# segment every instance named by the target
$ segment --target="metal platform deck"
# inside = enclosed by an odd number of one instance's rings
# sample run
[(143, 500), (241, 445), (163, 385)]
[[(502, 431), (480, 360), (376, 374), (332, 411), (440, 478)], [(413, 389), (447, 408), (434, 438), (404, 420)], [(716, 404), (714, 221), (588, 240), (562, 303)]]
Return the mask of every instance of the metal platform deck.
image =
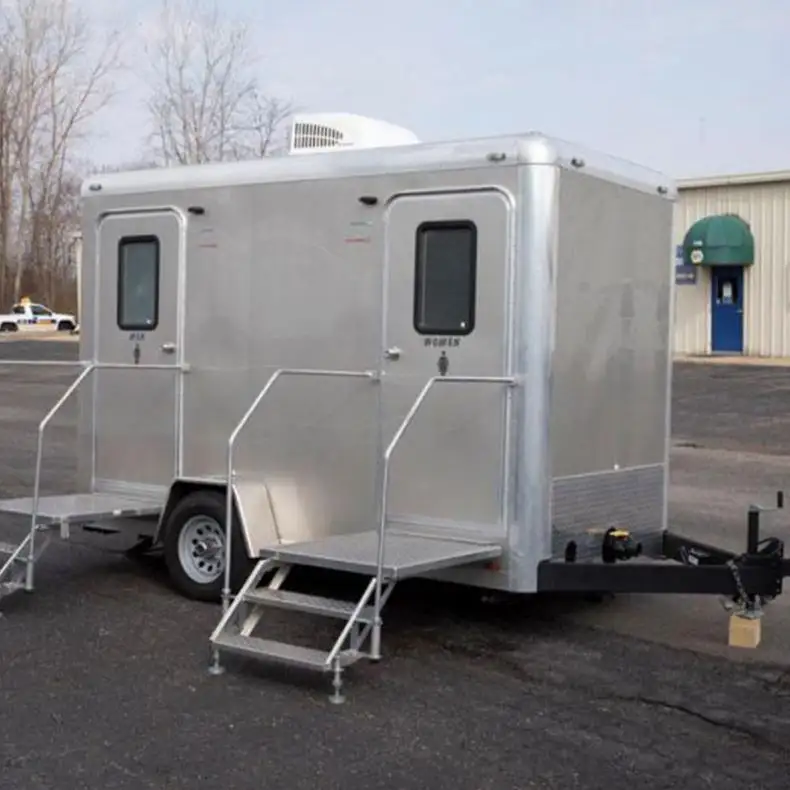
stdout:
[[(84, 523), (94, 520), (124, 517), (158, 515), (164, 506), (163, 500), (125, 495), (97, 493), (45, 496), (39, 498), (37, 513), (39, 524)], [(33, 497), (0, 500), (0, 513), (28, 516), (32, 516), (33, 506)]]
[[(383, 574), (386, 579), (397, 580), (430, 572), (498, 558), (502, 555), (503, 549), (499, 543), (464, 540), (456, 538), (443, 538), (391, 530), (386, 535)], [(282, 546), (262, 551), (261, 557), (299, 565), (364, 574), (375, 575), (377, 566), (378, 532), (371, 530)]]

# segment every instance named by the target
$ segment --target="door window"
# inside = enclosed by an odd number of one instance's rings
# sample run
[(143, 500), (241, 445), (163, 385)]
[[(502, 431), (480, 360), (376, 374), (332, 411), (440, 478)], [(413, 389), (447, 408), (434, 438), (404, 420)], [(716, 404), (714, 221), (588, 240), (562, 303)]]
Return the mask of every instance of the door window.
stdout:
[(719, 276), (717, 279), (717, 300), (719, 304), (729, 304), (727, 305), (737, 304), (739, 299), (737, 278), (733, 276)]
[(418, 333), (428, 335), (468, 335), (473, 331), (475, 318), (477, 230), (475, 224), (469, 221), (422, 223), (416, 231), (416, 259), (414, 313), (414, 328)]
[(154, 330), (158, 324), (160, 250), (159, 238), (152, 236), (122, 238), (119, 244), (118, 275), (118, 297), (117, 322), (120, 329), (127, 331)]

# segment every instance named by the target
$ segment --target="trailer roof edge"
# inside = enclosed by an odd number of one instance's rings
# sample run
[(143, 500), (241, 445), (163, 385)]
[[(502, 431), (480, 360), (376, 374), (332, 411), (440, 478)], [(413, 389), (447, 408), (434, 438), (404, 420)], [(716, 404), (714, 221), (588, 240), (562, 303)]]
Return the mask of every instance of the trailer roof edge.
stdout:
[(536, 132), (521, 134), (429, 143), (423, 142), (388, 147), (330, 150), (297, 156), (274, 156), (263, 159), (154, 168), (91, 175), (82, 182), (81, 193), (83, 197), (148, 193), (177, 190), (349, 177), (358, 177), (427, 170), (457, 170), (484, 166), (493, 162), (501, 162), (503, 166), (519, 164), (555, 165), (569, 169), (578, 169), (580, 161), (584, 170), (650, 190), (663, 187), (671, 197), (676, 187), (666, 175), (634, 163)]

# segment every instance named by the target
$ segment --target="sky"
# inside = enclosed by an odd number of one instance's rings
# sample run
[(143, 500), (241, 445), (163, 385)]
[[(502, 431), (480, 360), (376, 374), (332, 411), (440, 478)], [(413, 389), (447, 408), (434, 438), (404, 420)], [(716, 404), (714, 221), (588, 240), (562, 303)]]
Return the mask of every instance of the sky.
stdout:
[[(422, 140), (431, 141), (539, 131), (653, 167), (675, 178), (790, 168), (790, 0), (421, 0), (223, 0), (227, 13), (250, 20), (250, 36), (260, 60), (259, 78), (269, 93), (289, 99), (303, 111), (344, 111), (380, 118), (410, 128)], [(144, 57), (136, 39), (151, 29), (158, 0), (83, 0), (104, 23), (121, 26), (132, 66), (119, 81), (117, 98), (96, 120), (91, 157), (108, 164), (128, 161), (137, 154), (146, 128), (145, 89), (137, 73)]]

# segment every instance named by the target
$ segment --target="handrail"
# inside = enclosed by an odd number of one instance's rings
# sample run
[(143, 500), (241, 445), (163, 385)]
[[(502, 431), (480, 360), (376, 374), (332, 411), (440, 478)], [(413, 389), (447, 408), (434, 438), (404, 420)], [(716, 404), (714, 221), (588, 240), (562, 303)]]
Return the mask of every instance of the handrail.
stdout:
[(36, 360), (0, 359), (0, 367), (7, 366), (32, 367), (37, 367), (42, 366), (47, 367), (83, 367), (92, 363), (81, 360)]
[[(513, 387), (518, 381), (512, 377), (467, 376), (433, 376), (424, 386), (404, 418), (385, 451), (383, 458), (378, 535), (378, 542), (374, 607), (374, 625), (372, 635), (371, 653), (377, 658), (380, 648), (381, 604), (382, 583), (385, 549), (385, 539), (389, 485), (389, 472), (392, 455), (428, 394), (437, 382), (460, 383), (491, 383)], [(505, 500), (505, 521), (508, 521), (508, 504)], [(506, 429), (508, 436), (512, 427), (508, 423)]]
[(228, 440), (227, 454), (226, 485), (225, 554), (224, 581), (222, 593), (222, 601), (223, 613), (227, 611), (230, 602), (232, 521), (233, 517), (233, 454), (236, 440), (273, 386), (281, 377), (292, 376), (363, 378), (378, 380), (378, 374), (373, 371), (359, 371), (295, 368), (279, 368), (272, 374), (235, 427)]
[[(141, 364), (89, 362), (79, 361), (75, 363), (62, 363), (66, 365), (80, 365), (85, 367), (77, 377), (39, 423), (38, 427), (36, 461), (31, 514), (31, 522), (28, 546), (28, 556), (26, 572), (26, 587), (32, 590), (33, 572), (33, 566), (35, 555), (35, 534), (37, 530), (38, 512), (40, 496), (41, 473), (43, 462), (43, 455), (44, 433), (50, 422), (86, 378), (96, 370), (101, 369), (130, 369), (182, 371), (185, 367), (181, 365)], [(10, 361), (13, 363), (19, 362), (23, 364), (29, 361)], [(40, 364), (35, 361), (30, 361), (33, 365)], [(58, 365), (58, 361), (52, 361), (54, 365)], [(49, 360), (42, 363), (51, 364)]]
[(330, 666), (337, 657), (346, 639), (350, 634), (360, 615), (374, 590), (375, 580), (372, 578), (352, 613), (346, 622), (344, 627), (327, 656), (325, 660), (325, 665)]

